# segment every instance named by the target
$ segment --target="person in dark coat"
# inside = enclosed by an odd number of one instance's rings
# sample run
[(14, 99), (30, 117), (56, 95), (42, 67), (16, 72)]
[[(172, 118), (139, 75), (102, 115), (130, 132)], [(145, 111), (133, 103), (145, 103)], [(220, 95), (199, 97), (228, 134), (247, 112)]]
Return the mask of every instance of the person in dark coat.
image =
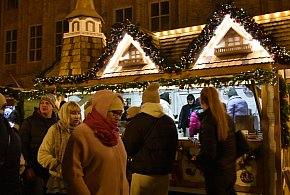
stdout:
[(21, 195), (20, 169), (21, 142), (19, 137), (17, 133), (11, 127), (8, 121), (3, 114), (6, 101), (5, 97), (0, 93), (0, 194), (7, 195)]
[(243, 116), (248, 115), (248, 105), (246, 101), (240, 97), (234, 87), (230, 87), (228, 93), (229, 100), (228, 101), (226, 105), (227, 111), (227, 113), (231, 116), (235, 123), (237, 115), (238, 116)]
[(164, 114), (162, 106), (160, 105), (159, 92), (158, 93), (159, 83), (153, 81), (144, 92), (142, 96), (142, 103), (141, 112), (136, 115), (127, 125), (123, 140), (128, 156), (132, 157), (132, 162), (131, 166), (132, 176), (130, 194), (135, 195), (146, 194), (163, 195), (168, 193), (169, 179), (169, 173), (171, 173), (176, 152), (178, 139), (177, 134), (177, 130), (174, 121), (168, 115)]
[(39, 195), (43, 194), (46, 190), (45, 186), (48, 179), (49, 175), (48, 169), (43, 168), (37, 161), (37, 156), (39, 148), (48, 130), (51, 126), (57, 122), (57, 116), (53, 110), (55, 106), (55, 99), (53, 95), (49, 94), (41, 97), (39, 108), (35, 108), (35, 110), (32, 116), (30, 116), (24, 120), (20, 128), (20, 135), (22, 143), (22, 153), (27, 163), (25, 170), (24, 177), (25, 184), (25, 189), (29, 195)]
[(128, 103), (126, 99), (124, 99), (124, 111), (121, 117), (121, 121), (127, 121), (127, 111), (129, 107)]
[(193, 112), (194, 112), (198, 115), (202, 113), (203, 111), (203, 109), (200, 104), (200, 98), (198, 98), (200, 97), (196, 98), (194, 105), (194, 107)]
[(236, 195), (234, 187), (236, 180), (236, 151), (235, 130), (233, 121), (227, 113), (223, 104), (220, 100), (218, 91), (213, 87), (206, 87), (202, 89), (200, 96), (200, 102), (204, 112), (200, 114), (201, 125), (199, 137), (200, 139), (200, 151), (196, 158), (197, 162), (204, 174), (206, 187), (206, 195)]
[(194, 108), (195, 98), (192, 94), (189, 94), (187, 97), (187, 104), (183, 106), (180, 112), (178, 126), (178, 128), (183, 130), (184, 136), (186, 136), (186, 128), (190, 128), (189, 127), (190, 118)]

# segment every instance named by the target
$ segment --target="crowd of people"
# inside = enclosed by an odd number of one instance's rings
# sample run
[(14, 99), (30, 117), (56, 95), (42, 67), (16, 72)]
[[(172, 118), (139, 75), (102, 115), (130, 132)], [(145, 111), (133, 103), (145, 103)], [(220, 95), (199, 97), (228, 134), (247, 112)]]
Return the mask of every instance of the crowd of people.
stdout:
[[(235, 163), (236, 159), (235, 132), (235, 116), (240, 115), (247, 115), (248, 110), (247, 105), (238, 95), (235, 89), (231, 87), (228, 96), (236, 102), (230, 101), (226, 105), (221, 101), (217, 89), (213, 87), (203, 87), (198, 98), (191, 94), (187, 95), (187, 104), (182, 107), (179, 117), (178, 125), (175, 124), (175, 118), (170, 110), (171, 98), (169, 93), (159, 94), (159, 82), (153, 82), (142, 92), (142, 105), (129, 107), (126, 103), (121, 94), (106, 90), (97, 91), (93, 96), (86, 107), (84, 120), (82, 119), (80, 105), (73, 101), (63, 102), (59, 110), (55, 112), (55, 97), (49, 94), (41, 97), (38, 108), (34, 110), (33, 114), (25, 119), (21, 125), (19, 132), (10, 126), (3, 113), (6, 103), (5, 97), (0, 93), (0, 138), (0, 194), (13, 195), (71, 194), (76, 195), (99, 195), (103, 194), (122, 195), (163, 195), (168, 193), (170, 176), (176, 156), (176, 152), (178, 145), (178, 127), (185, 133), (188, 128), (191, 138), (199, 132), (200, 152), (191, 159), (204, 174), (206, 187), (206, 195), (236, 195), (234, 187), (236, 179)], [(25, 160), (25, 169), (23, 173), (20, 172), (20, 164), (21, 154)], [(118, 126), (121, 119), (127, 122), (121, 135)]]

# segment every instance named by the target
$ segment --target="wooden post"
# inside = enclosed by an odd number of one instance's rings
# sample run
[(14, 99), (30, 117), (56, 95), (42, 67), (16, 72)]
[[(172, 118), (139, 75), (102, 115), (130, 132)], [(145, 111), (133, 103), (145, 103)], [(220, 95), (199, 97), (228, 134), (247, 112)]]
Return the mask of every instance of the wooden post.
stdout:
[(282, 183), (281, 160), (281, 138), (280, 115), (279, 86), (277, 85), (273, 86), (269, 85), (264, 85), (262, 88), (262, 104), (263, 104), (261, 112), (261, 122), (263, 133), (263, 147), (264, 169), (264, 179), (263, 186), (264, 190), (264, 195), (282, 195)]

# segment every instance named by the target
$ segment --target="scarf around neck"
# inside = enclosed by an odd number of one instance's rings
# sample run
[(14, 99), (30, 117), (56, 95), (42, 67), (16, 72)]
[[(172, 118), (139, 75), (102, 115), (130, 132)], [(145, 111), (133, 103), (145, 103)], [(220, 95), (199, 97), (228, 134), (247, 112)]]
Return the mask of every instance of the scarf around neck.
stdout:
[(104, 145), (109, 146), (113, 146), (117, 145), (119, 136), (119, 131), (118, 127), (113, 124), (109, 123), (106, 119), (93, 108), (92, 110), (93, 111), (89, 113), (84, 120), (84, 124), (85, 123), (93, 130), (94, 134)]

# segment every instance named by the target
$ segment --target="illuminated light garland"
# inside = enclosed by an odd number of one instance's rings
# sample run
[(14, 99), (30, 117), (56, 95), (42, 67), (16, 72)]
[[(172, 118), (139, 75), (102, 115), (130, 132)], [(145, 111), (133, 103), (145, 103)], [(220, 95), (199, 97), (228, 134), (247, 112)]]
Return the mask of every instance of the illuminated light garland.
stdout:
[(288, 124), (290, 120), (289, 117), (290, 113), (289, 98), (288, 100), (289, 92), (289, 85), (286, 84), (285, 80), (280, 77), (279, 80), (279, 87), (280, 93), (279, 91), (280, 99), (280, 114), (281, 132), (281, 136), (282, 148), (288, 148), (290, 143), (290, 137), (289, 126)]

